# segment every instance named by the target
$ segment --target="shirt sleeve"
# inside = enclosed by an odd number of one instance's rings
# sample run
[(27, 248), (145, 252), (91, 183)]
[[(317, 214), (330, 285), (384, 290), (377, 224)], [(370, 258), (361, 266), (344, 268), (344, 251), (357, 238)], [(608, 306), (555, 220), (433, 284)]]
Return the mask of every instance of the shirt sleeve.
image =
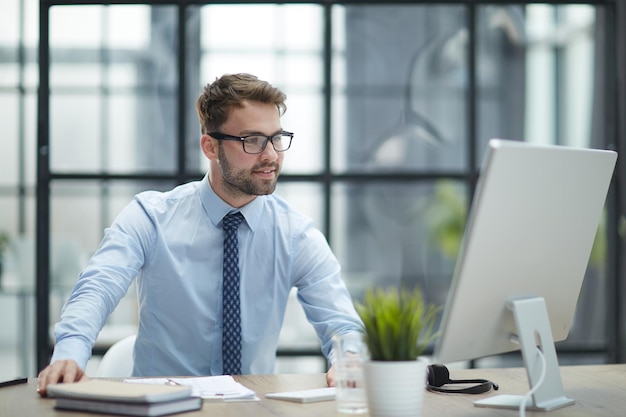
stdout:
[(331, 360), (332, 338), (335, 334), (342, 334), (350, 332), (363, 332), (363, 325), (356, 311), (351, 297), (341, 277), (341, 269), (338, 261), (332, 252), (323, 234), (310, 223), (298, 238), (294, 262), (295, 285), (298, 290), (298, 299), (302, 306), (308, 320), (313, 326), (322, 344), (322, 351), (327, 359)]
[(106, 229), (101, 244), (80, 275), (70, 297), (63, 307), (60, 322), (55, 325), (55, 333), (56, 343), (51, 363), (63, 359), (74, 359), (83, 370), (91, 356), (92, 348), (101, 329), (110, 315), (127, 292), (130, 285), (143, 266), (146, 254), (154, 238), (155, 228), (143, 204), (136, 198), (120, 213), (110, 228)]

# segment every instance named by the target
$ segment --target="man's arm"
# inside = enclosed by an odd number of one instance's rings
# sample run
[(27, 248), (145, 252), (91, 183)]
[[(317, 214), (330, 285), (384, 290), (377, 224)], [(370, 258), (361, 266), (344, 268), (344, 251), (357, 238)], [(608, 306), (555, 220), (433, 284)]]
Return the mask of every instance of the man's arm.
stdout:
[[(335, 334), (341, 334), (353, 332), (363, 332), (363, 325), (355, 309), (350, 295), (340, 274), (340, 265), (320, 231), (311, 226), (303, 234), (303, 238), (298, 245), (294, 265), (295, 285), (298, 289), (298, 298), (308, 320), (314, 327), (322, 343), (322, 350), (324, 354), (331, 362), (332, 338)], [(331, 367), (327, 375), (327, 382), (334, 385), (334, 372)]]
[(81, 274), (69, 298), (63, 308), (60, 322), (55, 325), (56, 344), (50, 365), (39, 373), (38, 390), (41, 395), (45, 395), (49, 384), (60, 382), (76, 382), (88, 378), (84, 371), (91, 354), (91, 349), (106, 320), (125, 294), (144, 263), (146, 247), (151, 243), (153, 226), (142, 207), (135, 200), (122, 211), (112, 226), (107, 230), (101, 244)]

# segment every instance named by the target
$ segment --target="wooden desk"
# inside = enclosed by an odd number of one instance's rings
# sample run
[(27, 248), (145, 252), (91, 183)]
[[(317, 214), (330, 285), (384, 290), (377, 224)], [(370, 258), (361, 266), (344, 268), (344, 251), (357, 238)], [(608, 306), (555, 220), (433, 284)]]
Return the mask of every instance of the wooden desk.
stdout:
[[(324, 374), (299, 375), (275, 375), (241, 376), (235, 378), (243, 384), (256, 392), (262, 400), (258, 402), (232, 403), (213, 403), (205, 402), (201, 411), (180, 414), (186, 416), (238, 417), (245, 416), (263, 417), (267, 416), (290, 417), (329, 417), (336, 416), (334, 401), (306, 404), (301, 404), (265, 399), (264, 395), (269, 392), (322, 387), (326, 384)], [(626, 412), (626, 364), (618, 365), (601, 365), (566, 367), (560, 368), (566, 394), (576, 400), (576, 404), (550, 412), (527, 412), (527, 416), (574, 417), (604, 416), (608, 417), (623, 416)], [(0, 417), (22, 416), (27, 417), (77, 417), (90, 415), (82, 413), (57, 411), (53, 408), (55, 400), (39, 397), (36, 393), (36, 378), (30, 378), (28, 384), (0, 388)], [(481, 395), (459, 395), (426, 393), (425, 400), (424, 417), (446, 416), (447, 417), (495, 416), (516, 417), (518, 411), (478, 408), (473, 406), (473, 400), (496, 394), (493, 392)], [(453, 379), (472, 378), (488, 378), (500, 384), (499, 394), (524, 394), (528, 388), (525, 371), (520, 368), (513, 369), (488, 369), (456, 370), (450, 371)]]

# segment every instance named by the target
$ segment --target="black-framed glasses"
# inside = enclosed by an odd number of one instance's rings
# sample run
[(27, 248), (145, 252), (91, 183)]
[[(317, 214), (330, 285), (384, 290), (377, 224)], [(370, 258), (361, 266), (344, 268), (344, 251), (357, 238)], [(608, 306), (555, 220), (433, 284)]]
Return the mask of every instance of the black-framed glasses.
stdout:
[(217, 132), (212, 132), (208, 134), (218, 140), (224, 140), (241, 141), (245, 153), (252, 154), (258, 154), (264, 151), (268, 142), (271, 142), (273, 147), (276, 152), (283, 152), (289, 149), (294, 133), (283, 131), (277, 134), (268, 136), (257, 134), (241, 136), (235, 136)]

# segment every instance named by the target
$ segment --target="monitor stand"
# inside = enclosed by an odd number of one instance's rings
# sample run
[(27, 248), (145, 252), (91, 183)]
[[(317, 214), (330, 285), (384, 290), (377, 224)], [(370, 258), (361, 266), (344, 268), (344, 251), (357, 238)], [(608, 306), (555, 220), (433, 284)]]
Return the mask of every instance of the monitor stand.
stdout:
[[(521, 346), (522, 355), (530, 386), (534, 388), (540, 378), (542, 371), (542, 362), (537, 351), (537, 347), (541, 350), (545, 358), (546, 372), (544, 380), (541, 385), (528, 400), (526, 406), (528, 410), (548, 411), (574, 404), (575, 400), (565, 396), (559, 370), (557, 357), (544, 299), (540, 297), (513, 300), (507, 303), (507, 308), (513, 312), (518, 332), (517, 338)], [(513, 409), (519, 408), (524, 395), (499, 395), (474, 402), (476, 407), (489, 407)]]

